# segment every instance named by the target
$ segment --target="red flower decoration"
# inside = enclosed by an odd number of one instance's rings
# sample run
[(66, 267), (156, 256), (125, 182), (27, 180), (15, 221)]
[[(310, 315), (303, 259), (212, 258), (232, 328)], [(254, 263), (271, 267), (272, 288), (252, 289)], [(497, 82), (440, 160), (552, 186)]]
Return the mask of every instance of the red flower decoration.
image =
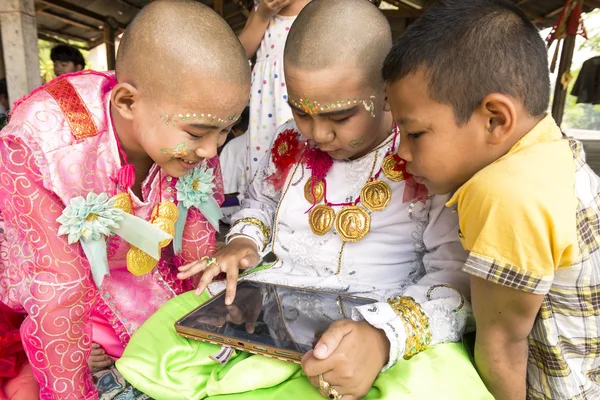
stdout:
[(271, 157), (276, 169), (275, 173), (268, 177), (267, 181), (271, 183), (276, 190), (281, 190), (291, 168), (297, 161), (301, 153), (302, 145), (299, 139), (299, 133), (293, 129), (287, 129), (280, 134), (274, 142), (271, 151)]
[(287, 129), (280, 134), (275, 141), (272, 147), (271, 154), (272, 152), (272, 160), (278, 171), (287, 170), (291, 165), (297, 161), (298, 154), (301, 147), (300, 144), (298, 132), (292, 129)]

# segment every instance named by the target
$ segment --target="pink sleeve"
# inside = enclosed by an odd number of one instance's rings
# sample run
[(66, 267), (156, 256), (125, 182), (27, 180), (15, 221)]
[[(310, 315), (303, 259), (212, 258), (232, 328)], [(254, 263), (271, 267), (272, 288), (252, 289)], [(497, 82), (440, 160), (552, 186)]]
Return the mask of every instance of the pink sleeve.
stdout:
[[(187, 222), (185, 226), (182, 238), (182, 251), (179, 261), (184, 264), (198, 260), (204, 256), (213, 254), (217, 251), (216, 234), (216, 230), (206, 220), (200, 211), (192, 206), (189, 210)], [(215, 181), (214, 196), (220, 206), (224, 202), (224, 197), (222, 175), (218, 157), (214, 157), (208, 161), (209, 166), (214, 170)]]
[(13, 269), (9, 273), (22, 275), (20, 301), (28, 315), (21, 327), (21, 338), (36, 379), (40, 385), (40, 398), (61, 400), (82, 399), (94, 399), (98, 397), (87, 363), (91, 349), (91, 326), (89, 320), (94, 301), (94, 289), (87, 261), (82, 255), (79, 245), (68, 245), (65, 239), (57, 236), (58, 224), (56, 220), (62, 213), (63, 205), (58, 197), (43, 187), (43, 177), (36, 163), (42, 160), (33, 157), (33, 151), (17, 138), (5, 135), (0, 138), (0, 204), (6, 228), (9, 252), (7, 269)]

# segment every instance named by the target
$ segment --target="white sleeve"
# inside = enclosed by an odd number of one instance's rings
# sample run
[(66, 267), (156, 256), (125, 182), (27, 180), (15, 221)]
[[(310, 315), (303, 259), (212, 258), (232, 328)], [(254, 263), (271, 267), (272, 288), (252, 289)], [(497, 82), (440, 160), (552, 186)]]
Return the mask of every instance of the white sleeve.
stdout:
[[(278, 204), (281, 199), (282, 190), (275, 188), (271, 181), (266, 179), (278, 172), (272, 160), (270, 149), (265, 155), (259, 164), (257, 171), (247, 190), (241, 203), (241, 210), (236, 213), (232, 216), (232, 227), (226, 238), (227, 244), (231, 241), (233, 236), (243, 235), (252, 239), (257, 245), (259, 254), (263, 255), (270, 251), (270, 234), (272, 231), (275, 213)], [(296, 128), (292, 121), (279, 126), (275, 135), (274, 140), (282, 132), (286, 130)]]
[[(392, 298), (398, 296), (411, 297), (423, 310), (429, 323), (430, 341), (429, 346), (445, 342), (456, 342), (460, 340), (465, 329), (472, 324), (472, 311), (469, 301), (469, 275), (461, 271), (467, 255), (460, 242), (458, 235), (459, 228), (457, 214), (445, 206), (448, 196), (432, 196), (428, 223), (423, 235), (425, 250), (423, 260), (425, 275), (415, 284), (396, 294)], [(389, 361), (384, 370), (394, 365), (398, 359), (411, 354), (411, 349), (406, 349), (407, 332), (406, 323), (389, 303), (380, 302), (374, 305), (357, 307), (353, 312), (353, 319), (358, 320), (364, 319), (376, 328), (384, 330), (390, 342), (390, 354)]]

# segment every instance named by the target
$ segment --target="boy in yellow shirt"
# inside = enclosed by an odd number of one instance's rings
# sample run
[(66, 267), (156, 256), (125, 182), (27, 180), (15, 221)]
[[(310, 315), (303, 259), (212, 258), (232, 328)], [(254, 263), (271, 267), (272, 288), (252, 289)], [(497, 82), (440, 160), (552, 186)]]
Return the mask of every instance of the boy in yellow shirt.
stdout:
[(471, 275), (472, 303), (477, 326), (475, 360), (481, 376), (496, 399), (565, 399), (600, 398), (600, 379), (597, 373), (600, 363), (600, 282), (599, 179), (586, 164), (581, 144), (564, 137), (552, 117), (546, 114), (549, 101), (549, 80), (546, 48), (535, 26), (512, 2), (501, 0), (440, 1), (409, 28), (387, 56), (383, 71), (392, 112), (401, 132), (400, 156), (407, 161), (407, 170), (434, 194), (454, 193), (447, 206), (457, 209), (460, 222), (459, 236), (469, 256), (463, 270)]

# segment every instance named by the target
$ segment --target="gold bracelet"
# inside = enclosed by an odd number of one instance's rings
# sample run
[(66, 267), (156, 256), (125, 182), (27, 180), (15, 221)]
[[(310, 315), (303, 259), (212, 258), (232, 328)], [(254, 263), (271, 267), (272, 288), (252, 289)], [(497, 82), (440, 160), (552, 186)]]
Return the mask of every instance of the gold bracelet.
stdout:
[(246, 223), (254, 226), (259, 228), (264, 237), (263, 240), (263, 247), (266, 247), (269, 242), (270, 236), (270, 229), (263, 222), (256, 218), (252, 217), (247, 217), (239, 219), (235, 222), (233, 226), (235, 226), (240, 223)]
[(388, 300), (388, 304), (392, 307), (398, 316), (403, 320), (407, 336), (406, 341), (404, 358), (409, 359), (420, 352), (425, 350), (431, 342), (431, 334), (430, 330), (429, 319), (420, 305), (411, 297), (400, 296)]

